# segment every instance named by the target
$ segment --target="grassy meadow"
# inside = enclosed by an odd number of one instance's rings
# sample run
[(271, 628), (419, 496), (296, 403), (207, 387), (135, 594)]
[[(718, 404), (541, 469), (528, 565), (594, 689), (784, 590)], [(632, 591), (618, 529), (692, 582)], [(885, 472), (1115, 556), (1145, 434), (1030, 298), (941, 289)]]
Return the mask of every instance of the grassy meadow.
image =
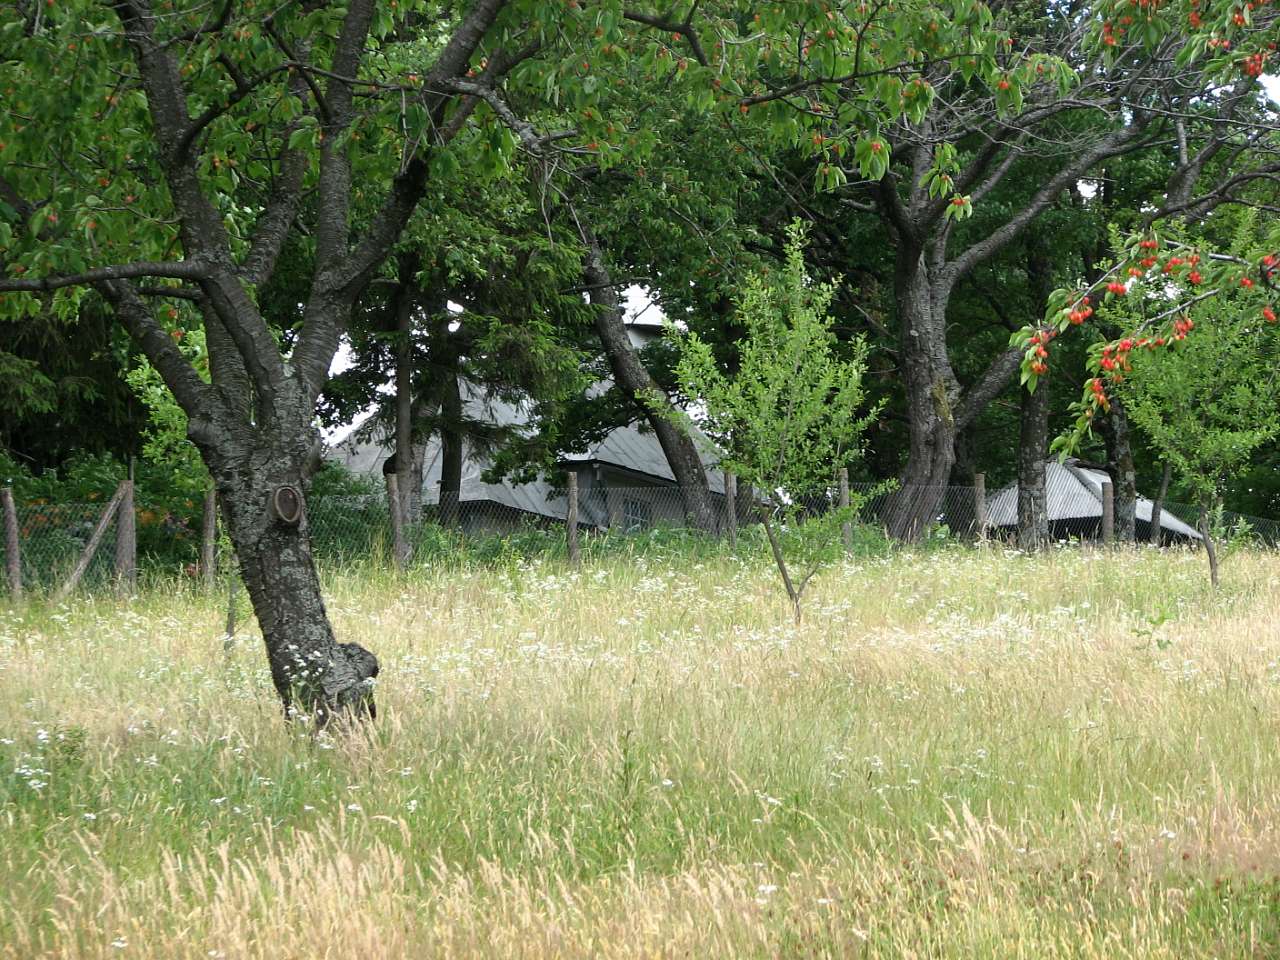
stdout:
[(359, 640), (382, 658), (378, 723), (363, 734), (314, 738), (281, 722), (258, 639), (247, 630), (228, 651), (220, 638), (224, 602), (179, 584), (157, 584), (135, 599), (81, 598), (59, 608), (0, 609), (0, 957), (300, 958), (305, 957), (1280, 957), (1280, 555), (1238, 552), (1225, 559), (1223, 589), (1211, 596), (1202, 554), (1068, 549), (1033, 558), (995, 549), (946, 548), (849, 560), (816, 578), (798, 629), (765, 559), (655, 552), (592, 561), (576, 574), (554, 559), (420, 570), (402, 578), (355, 569), (327, 574), (331, 613), (342, 639)]

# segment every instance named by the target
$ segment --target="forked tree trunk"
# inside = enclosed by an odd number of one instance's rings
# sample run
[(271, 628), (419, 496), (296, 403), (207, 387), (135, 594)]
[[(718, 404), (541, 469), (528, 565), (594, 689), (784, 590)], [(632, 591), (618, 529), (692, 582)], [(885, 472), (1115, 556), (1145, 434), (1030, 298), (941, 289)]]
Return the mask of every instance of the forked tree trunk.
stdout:
[(713, 533), (717, 528), (716, 510), (711, 496), (704, 466), (694, 441), (685, 430), (651, 406), (651, 400), (669, 403), (643, 364), (628, 334), (621, 305), (599, 245), (592, 240), (584, 269), (584, 277), (589, 288), (589, 297), (594, 308), (594, 323), (618, 387), (648, 421), (656, 436), (682, 495), (687, 521), (698, 529)]

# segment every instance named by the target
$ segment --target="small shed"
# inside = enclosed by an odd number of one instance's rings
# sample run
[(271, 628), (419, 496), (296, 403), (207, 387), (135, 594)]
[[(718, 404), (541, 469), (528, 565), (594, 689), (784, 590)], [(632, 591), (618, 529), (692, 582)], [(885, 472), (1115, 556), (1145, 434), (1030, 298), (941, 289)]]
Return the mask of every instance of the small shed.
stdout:
[[(1105, 470), (1070, 459), (1061, 464), (1055, 459), (1045, 463), (1047, 508), (1051, 539), (1100, 539), (1103, 501), (1102, 485), (1112, 479)], [(988, 529), (997, 534), (1002, 530), (1012, 533), (1017, 527), (1018, 484), (1014, 483), (1002, 489), (987, 500)], [(1165, 509), (1160, 514), (1161, 542), (1165, 544), (1199, 542), (1202, 538), (1200, 533)], [(1153, 501), (1138, 495), (1135, 507), (1136, 537), (1146, 542), (1150, 537)]]

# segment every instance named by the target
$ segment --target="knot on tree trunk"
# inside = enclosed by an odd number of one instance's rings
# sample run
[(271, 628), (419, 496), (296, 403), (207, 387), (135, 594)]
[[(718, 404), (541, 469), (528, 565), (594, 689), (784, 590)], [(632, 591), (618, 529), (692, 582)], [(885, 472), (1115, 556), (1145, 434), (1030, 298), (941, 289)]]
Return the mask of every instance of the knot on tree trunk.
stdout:
[(335, 712), (349, 715), (353, 718), (366, 717), (376, 719), (376, 708), (373, 682), (381, 669), (375, 655), (357, 643), (337, 643), (338, 650), (347, 662), (354, 679), (340, 690), (335, 699)]

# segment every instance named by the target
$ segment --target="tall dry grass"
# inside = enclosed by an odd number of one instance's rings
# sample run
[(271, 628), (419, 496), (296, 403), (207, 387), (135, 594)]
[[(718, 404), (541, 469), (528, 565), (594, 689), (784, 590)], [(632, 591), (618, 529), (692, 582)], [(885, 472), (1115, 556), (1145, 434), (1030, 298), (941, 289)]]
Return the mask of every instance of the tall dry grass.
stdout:
[(371, 646), (383, 660), (379, 723), (364, 736), (317, 740), (281, 724), (258, 642), (247, 636), (224, 653), (219, 602), (174, 586), (125, 602), (86, 598), (54, 611), (14, 610), (0, 614), (0, 957), (753, 957), (1245, 957), (1280, 955), (1280, 769), (1275, 750), (1280, 705), (1280, 557), (1238, 552), (1226, 562), (1224, 590), (1210, 594), (1199, 555), (1060, 551), (1041, 557), (960, 549), (854, 561), (822, 575), (797, 630), (766, 565), (724, 557), (617, 558), (574, 574), (551, 562), (387, 576), (355, 571), (330, 576), (331, 613), (342, 636)]

